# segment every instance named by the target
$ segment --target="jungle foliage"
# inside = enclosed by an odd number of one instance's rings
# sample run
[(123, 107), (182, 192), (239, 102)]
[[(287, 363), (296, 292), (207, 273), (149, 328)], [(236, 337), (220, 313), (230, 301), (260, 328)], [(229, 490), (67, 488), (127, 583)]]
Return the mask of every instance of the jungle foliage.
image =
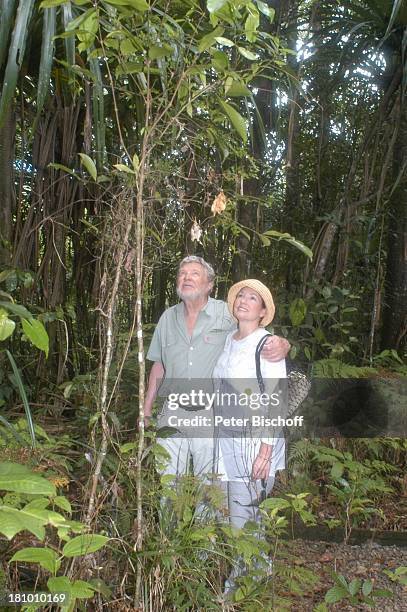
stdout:
[[(334, 508), (330, 526), (343, 525), (346, 540), (357, 525), (383, 520), (384, 497), (402, 492), (406, 442), (379, 440), (368, 445), (354, 441), (338, 449), (331, 441), (293, 444), (288, 493), (264, 503), (270, 537), (264, 550), (251, 532), (235, 534), (209, 520), (205, 526), (195, 520), (197, 497), (213, 494), (214, 515), (220, 508), (215, 494), (186, 479), (167, 513), (156, 501), (164, 494), (174, 497), (174, 488), (158, 479), (153, 464), (163, 458), (151, 431), (136, 431), (136, 416), (143, 411), (145, 375), (144, 348), (163, 309), (176, 301), (174, 282), (177, 263), (187, 253), (203, 255), (217, 270), (216, 296), (223, 299), (231, 282), (250, 275), (271, 286), (278, 309), (274, 330), (292, 342), (291, 356), (320, 376), (405, 376), (407, 195), (406, 4), (399, 0), (324, 1), (178, 0), (2, 0), (0, 18), (0, 529), (0, 559), (8, 561), (4, 578), (10, 584), (14, 563), (35, 563), (36, 572), (15, 574), (21, 588), (38, 580), (43, 589), (65, 590), (72, 597), (67, 610), (92, 596), (96, 606), (112, 597), (123, 611), (133, 604), (156, 610), (216, 609), (222, 579), (240, 555), (262, 571), (262, 555), (281, 551), (278, 543), (297, 515), (305, 522), (314, 522), (318, 499), (328, 499)], [(293, 576), (280, 556), (272, 592), (254, 574), (245, 576), (236, 595), (236, 609), (249, 610), (260, 603), (290, 609), (285, 592), (315, 583), (317, 578), (299, 568)], [(336, 578), (332, 597), (371, 601), (374, 587)], [(15, 544), (22, 524), (36, 539)], [(43, 472), (27, 490), (28, 468)], [(84, 556), (74, 545), (86, 541), (88, 555)], [(57, 480), (44, 491), (33, 486)]]

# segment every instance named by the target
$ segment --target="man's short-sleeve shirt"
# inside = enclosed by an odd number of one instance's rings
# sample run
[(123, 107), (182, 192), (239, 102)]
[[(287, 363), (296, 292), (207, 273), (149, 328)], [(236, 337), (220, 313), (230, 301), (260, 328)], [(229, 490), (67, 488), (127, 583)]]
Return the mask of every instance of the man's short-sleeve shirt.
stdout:
[(187, 330), (184, 312), (184, 306), (182, 302), (166, 310), (161, 317), (154, 332), (147, 356), (148, 360), (161, 362), (165, 369), (165, 378), (178, 379), (210, 378), (217, 360), (223, 349), (227, 334), (236, 327), (236, 323), (230, 314), (227, 305), (224, 301), (208, 298), (208, 302), (199, 313), (193, 332), (192, 338), (190, 337)]

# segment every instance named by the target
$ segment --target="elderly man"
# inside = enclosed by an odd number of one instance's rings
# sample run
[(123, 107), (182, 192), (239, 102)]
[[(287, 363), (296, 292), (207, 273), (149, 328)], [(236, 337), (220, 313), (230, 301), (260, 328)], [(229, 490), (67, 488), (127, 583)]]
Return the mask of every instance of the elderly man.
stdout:
[[(229, 312), (225, 302), (211, 298), (210, 294), (213, 287), (215, 275), (213, 268), (201, 257), (188, 256), (180, 262), (177, 278), (177, 293), (181, 302), (165, 311), (157, 324), (147, 356), (148, 359), (154, 362), (151, 370), (144, 408), (147, 425), (151, 415), (152, 407), (157, 391), (157, 387), (161, 379), (210, 379), (217, 360), (223, 349), (227, 334), (235, 328), (236, 324)], [(179, 475), (187, 472), (191, 455), (195, 475), (212, 472), (213, 450), (212, 440), (205, 438), (184, 437), (180, 438), (171, 437), (159, 441), (171, 457), (164, 473)], [(278, 361), (285, 358), (290, 348), (288, 341), (273, 335), (263, 349), (262, 356), (270, 361)]]

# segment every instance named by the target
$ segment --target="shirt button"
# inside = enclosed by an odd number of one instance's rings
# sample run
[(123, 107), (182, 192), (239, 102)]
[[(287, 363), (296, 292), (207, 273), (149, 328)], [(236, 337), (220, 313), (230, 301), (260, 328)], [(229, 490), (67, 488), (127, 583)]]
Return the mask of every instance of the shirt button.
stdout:
[(193, 365), (192, 362), (189, 362), (189, 365), (192, 366)]
[(193, 349), (192, 345), (190, 348), (191, 352)]

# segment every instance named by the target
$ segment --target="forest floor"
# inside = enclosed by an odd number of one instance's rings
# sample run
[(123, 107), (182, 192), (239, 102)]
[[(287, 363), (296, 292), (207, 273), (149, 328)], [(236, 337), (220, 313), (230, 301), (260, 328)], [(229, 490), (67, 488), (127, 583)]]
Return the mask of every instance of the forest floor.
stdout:
[[(295, 558), (292, 562), (297, 568), (302, 567), (313, 572), (319, 578), (318, 582), (307, 591), (293, 598), (293, 593), (286, 593), (295, 603), (291, 608), (292, 611), (310, 612), (320, 603), (324, 601), (325, 593), (334, 585), (333, 572), (346, 578), (348, 583), (354, 578), (358, 578), (362, 581), (371, 579), (374, 589), (386, 589), (393, 593), (392, 597), (376, 599), (376, 608), (383, 612), (407, 612), (407, 587), (393, 582), (384, 573), (384, 569), (393, 571), (398, 567), (407, 565), (407, 549), (396, 546), (382, 546), (375, 543), (365, 543), (361, 545), (351, 545), (347, 544), (297, 539), (290, 543), (290, 554)], [(333, 611), (372, 610), (367, 604), (353, 605), (347, 604), (345, 599), (328, 608)]]

